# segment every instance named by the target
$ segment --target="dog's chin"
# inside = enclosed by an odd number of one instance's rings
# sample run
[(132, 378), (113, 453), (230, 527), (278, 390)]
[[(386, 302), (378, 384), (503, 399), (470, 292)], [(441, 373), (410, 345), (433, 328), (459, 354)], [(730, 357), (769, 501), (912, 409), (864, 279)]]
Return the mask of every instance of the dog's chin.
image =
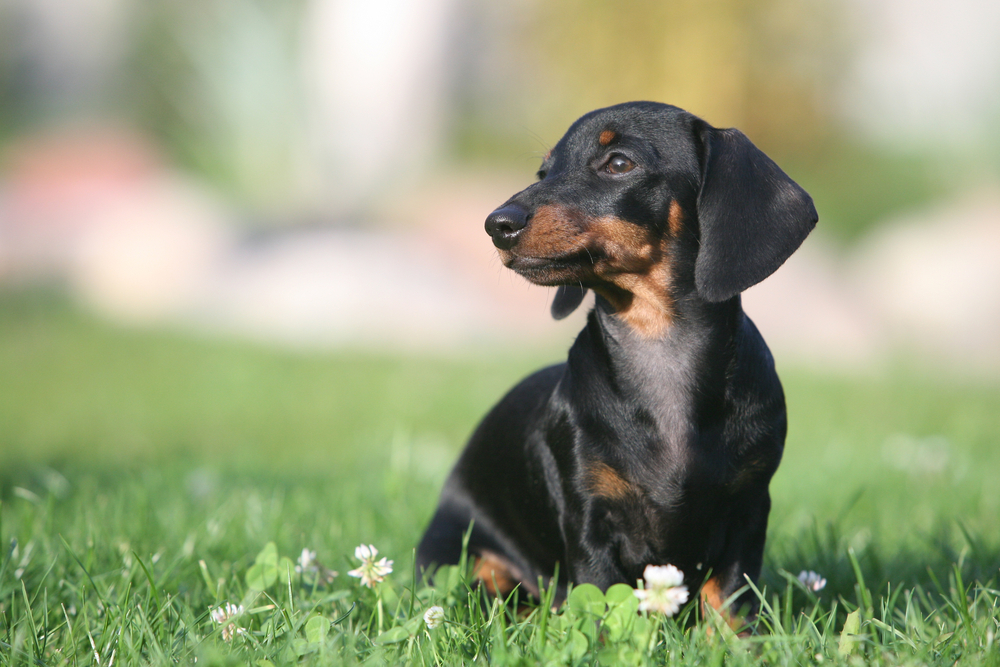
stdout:
[(517, 273), (531, 283), (542, 286), (578, 285), (584, 280), (584, 276), (578, 264), (557, 259), (516, 256), (509, 252), (501, 251), (501, 258), (504, 265)]

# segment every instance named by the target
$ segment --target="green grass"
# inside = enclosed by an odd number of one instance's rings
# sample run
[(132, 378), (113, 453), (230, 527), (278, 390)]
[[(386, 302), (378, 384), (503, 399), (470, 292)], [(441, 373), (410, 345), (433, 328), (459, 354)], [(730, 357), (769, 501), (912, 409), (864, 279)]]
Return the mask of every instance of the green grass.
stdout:
[[(80, 315), (57, 300), (6, 295), (0, 306), (0, 665), (125, 664), (354, 664), (760, 664), (1000, 664), (997, 576), (1000, 554), (1000, 389), (900, 370), (870, 378), (840, 377), (782, 368), (791, 423), (785, 458), (771, 487), (774, 502), (761, 593), (765, 606), (756, 635), (744, 640), (708, 631), (692, 604), (675, 619), (636, 615), (633, 598), (615, 590), (606, 599), (585, 588), (555, 614), (541, 607), (520, 616), (478, 600), (457, 568), (429, 587), (413, 581), (412, 550), (433, 508), (442, 478), (477, 419), (519, 376), (546, 361), (543, 354), (510, 353), (438, 359), (342, 352), (304, 354), (165, 332), (122, 330)], [(345, 573), (358, 566), (353, 547), (372, 543), (394, 563), (394, 572), (372, 591)], [(304, 547), (314, 550), (324, 566), (341, 573), (329, 583), (310, 574), (282, 576)], [(226, 602), (245, 606), (229, 642), (208, 612)], [(830, 583), (816, 595), (795, 584), (793, 575), (804, 569), (820, 571)], [(434, 603), (445, 608), (445, 626), (428, 631), (421, 616)]]

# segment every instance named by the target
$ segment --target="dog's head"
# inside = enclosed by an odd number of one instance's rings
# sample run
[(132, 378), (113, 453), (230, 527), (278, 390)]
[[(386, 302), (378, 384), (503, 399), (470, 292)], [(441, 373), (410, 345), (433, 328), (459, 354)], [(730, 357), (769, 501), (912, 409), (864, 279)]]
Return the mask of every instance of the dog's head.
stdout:
[(726, 301), (770, 275), (796, 250), (818, 221), (811, 197), (736, 129), (717, 129), (679, 108), (656, 103), (634, 102), (598, 110), (581, 117), (545, 157), (538, 174), (538, 181), (511, 198), (487, 218), (486, 227), (505, 265), (538, 285), (560, 286), (551, 310), (556, 318), (565, 317), (579, 305), (588, 287), (605, 298), (623, 319), (644, 335), (659, 336), (670, 323), (675, 298), (684, 293), (709, 302)]

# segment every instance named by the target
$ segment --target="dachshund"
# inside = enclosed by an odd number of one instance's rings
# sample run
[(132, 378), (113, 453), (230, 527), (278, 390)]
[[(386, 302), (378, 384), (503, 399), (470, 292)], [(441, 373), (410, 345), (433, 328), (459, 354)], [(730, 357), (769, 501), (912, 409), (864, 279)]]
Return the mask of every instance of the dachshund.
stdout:
[(737, 129), (718, 129), (680, 108), (652, 102), (630, 102), (583, 115), (544, 158), (536, 181), (487, 216), (485, 226), (503, 264), (536, 285), (557, 287), (550, 312), (559, 320), (579, 306), (588, 290), (595, 292), (595, 303), (565, 362), (542, 369), (515, 386), (480, 422), (446, 482), (435, 513), (417, 549), (418, 572), (461, 561), (464, 536), (476, 576), (491, 595), (507, 596), (516, 587), (537, 598), (540, 582), (558, 574), (556, 600), (565, 598), (567, 584), (591, 583), (603, 590), (618, 582), (635, 586), (647, 565), (673, 564), (683, 572), (686, 585), (733, 624), (756, 614), (756, 599), (745, 585), (760, 575), (770, 503), (768, 487), (783, 452), (787, 421), (784, 396), (769, 349), (742, 307), (740, 293), (773, 273), (802, 243), (819, 219), (810, 196)]

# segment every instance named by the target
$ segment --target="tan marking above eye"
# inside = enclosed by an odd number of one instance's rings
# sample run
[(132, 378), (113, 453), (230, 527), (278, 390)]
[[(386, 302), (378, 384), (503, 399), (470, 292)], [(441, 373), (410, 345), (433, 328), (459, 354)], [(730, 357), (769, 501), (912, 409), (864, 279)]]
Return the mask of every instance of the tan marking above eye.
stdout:
[(617, 136), (616, 132), (609, 130), (605, 130), (600, 133), (599, 140), (600, 145), (605, 146), (609, 145)]

